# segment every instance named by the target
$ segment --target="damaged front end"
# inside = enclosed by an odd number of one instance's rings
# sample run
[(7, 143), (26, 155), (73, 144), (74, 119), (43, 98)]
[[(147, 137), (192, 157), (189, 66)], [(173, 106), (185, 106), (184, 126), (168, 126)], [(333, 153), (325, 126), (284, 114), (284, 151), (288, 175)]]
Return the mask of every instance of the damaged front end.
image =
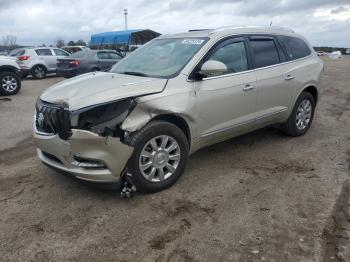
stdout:
[(71, 124), (72, 128), (86, 130), (93, 132), (101, 136), (119, 137), (124, 143), (125, 133), (120, 127), (121, 124), (135, 107), (137, 104), (135, 98), (127, 98), (125, 99), (116, 101), (98, 105), (93, 106), (75, 111), (71, 113)]
[(38, 149), (38, 155), (41, 160), (50, 166), (72, 174), (78, 178), (94, 182), (119, 182), (120, 176), (124, 173), (126, 164), (134, 149), (128, 145), (126, 141), (127, 133), (120, 128), (122, 122), (136, 106), (136, 102), (134, 98), (127, 98), (120, 100), (111, 102), (85, 108), (73, 111), (69, 111), (65, 105), (59, 105), (48, 103), (38, 99), (36, 106), (36, 115), (34, 125), (34, 136)]

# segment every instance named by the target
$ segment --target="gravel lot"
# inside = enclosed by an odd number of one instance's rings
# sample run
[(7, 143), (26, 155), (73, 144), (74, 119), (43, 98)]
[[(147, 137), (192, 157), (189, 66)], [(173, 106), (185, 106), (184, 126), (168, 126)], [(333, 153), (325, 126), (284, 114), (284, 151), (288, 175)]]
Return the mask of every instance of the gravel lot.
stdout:
[(340, 60), (331, 60), (324, 58), (326, 68), (322, 78), (324, 93), (318, 106), (313, 125), (305, 136), (298, 138), (286, 137), (273, 127), (265, 129), (203, 149), (192, 156), (185, 172), (177, 184), (168, 190), (152, 195), (137, 195), (131, 200), (121, 200), (118, 192), (98, 189), (61, 175), (43, 165), (36, 159), (31, 130), (35, 100), (40, 93), (52, 84), (63, 79), (52, 77), (41, 81), (25, 80), (21, 92), (9, 101), (0, 96), (1, 122), (0, 143), (0, 261), (228, 261), (350, 261), (350, 181), (350, 56)]

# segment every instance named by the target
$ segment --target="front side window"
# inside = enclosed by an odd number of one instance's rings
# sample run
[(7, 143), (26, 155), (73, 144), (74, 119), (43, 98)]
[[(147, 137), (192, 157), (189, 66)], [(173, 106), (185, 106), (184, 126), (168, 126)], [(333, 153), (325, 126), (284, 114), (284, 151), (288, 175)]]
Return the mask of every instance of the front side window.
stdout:
[(147, 76), (161, 78), (168, 78), (173, 77), (178, 74), (197, 52), (206, 42), (208, 38), (165, 38), (161, 39), (156, 39), (139, 48), (129, 55), (124, 58), (112, 68), (111, 72), (125, 74), (132, 74), (142, 76)]
[(227, 40), (220, 44), (206, 60), (214, 60), (219, 61), (225, 64), (227, 68), (227, 72), (224, 74), (228, 74), (240, 72), (248, 70), (248, 64), (245, 46), (244, 41), (239, 41), (239, 42), (231, 40)]
[(53, 49), (56, 56), (68, 56), (70, 55), (66, 52), (59, 49)]
[(279, 55), (274, 41), (272, 38), (265, 38), (263, 39), (250, 39), (250, 45), (252, 50), (254, 63), (256, 69), (257, 68), (264, 67), (274, 65), (280, 63)]
[(52, 53), (50, 49), (37, 49), (34, 51), (38, 54), (36, 55), (43, 56), (52, 56)]
[(299, 38), (287, 36), (278, 36), (277, 38), (284, 48), (285, 49), (290, 60), (293, 60), (305, 57), (311, 54), (311, 50), (303, 40)]

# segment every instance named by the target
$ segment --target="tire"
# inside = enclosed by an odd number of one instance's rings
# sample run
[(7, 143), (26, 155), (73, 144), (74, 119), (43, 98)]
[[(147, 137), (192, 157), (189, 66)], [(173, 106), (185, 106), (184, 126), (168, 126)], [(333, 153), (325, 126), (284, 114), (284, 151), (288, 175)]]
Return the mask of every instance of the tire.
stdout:
[(47, 73), (47, 69), (43, 66), (41, 65), (38, 65), (34, 66), (31, 73), (33, 77), (33, 78), (38, 80), (43, 79), (45, 78)]
[(2, 71), (4, 72), (0, 72), (0, 94), (5, 96), (14, 95), (18, 93), (21, 88), (21, 82), (20, 78), (16, 73), (9, 71)]
[[(163, 121), (152, 121), (139, 131), (133, 134), (130, 138), (130, 145), (134, 147), (134, 152), (128, 162), (127, 168), (128, 172), (132, 174), (132, 180), (138, 191), (144, 193), (151, 193), (163, 190), (173, 185), (182, 174), (186, 165), (189, 151), (189, 145), (186, 137), (182, 130), (173, 124)], [(140, 168), (147, 166), (151, 161), (152, 163), (148, 168), (144, 169)], [(156, 142), (157, 146), (150, 146), (152, 145), (151, 141)], [(153, 149), (158, 147), (158, 151)], [(161, 144), (164, 140), (164, 146)], [(173, 168), (169, 169), (170, 165)]]
[[(282, 126), (282, 131), (288, 135), (295, 137), (304, 135), (309, 129), (312, 123), (314, 115), (315, 109), (315, 101), (313, 96), (308, 92), (303, 91), (300, 95), (297, 100), (295, 104), (292, 112), (290, 116), (286, 122)], [(301, 108), (307, 109), (301, 112)]]

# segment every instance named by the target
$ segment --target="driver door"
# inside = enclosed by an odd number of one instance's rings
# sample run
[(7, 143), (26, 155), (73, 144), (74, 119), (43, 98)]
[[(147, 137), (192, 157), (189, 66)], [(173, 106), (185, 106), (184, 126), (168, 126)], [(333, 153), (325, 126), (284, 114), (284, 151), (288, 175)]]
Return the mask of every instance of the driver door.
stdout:
[(248, 53), (247, 43), (243, 37), (237, 37), (224, 40), (208, 53), (203, 62), (210, 60), (214, 60), (219, 61), (225, 64), (227, 68), (227, 72), (220, 75), (205, 77), (200, 81), (194, 83), (197, 94), (197, 98), (200, 114), (200, 119), (198, 127), (200, 138), (205, 144), (212, 144), (247, 131), (254, 128), (257, 95), (256, 80), (255, 73), (251, 70), (251, 65)]

